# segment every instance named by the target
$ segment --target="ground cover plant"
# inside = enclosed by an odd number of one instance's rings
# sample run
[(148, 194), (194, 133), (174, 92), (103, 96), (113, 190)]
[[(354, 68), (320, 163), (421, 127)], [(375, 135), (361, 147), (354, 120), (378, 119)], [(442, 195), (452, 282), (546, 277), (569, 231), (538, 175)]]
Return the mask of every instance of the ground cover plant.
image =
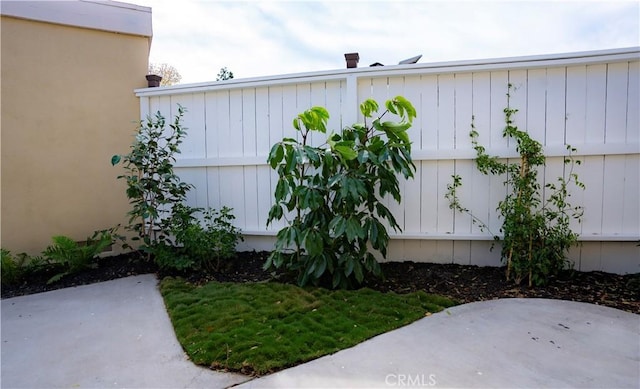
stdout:
[(406, 294), (384, 293), (365, 288), (357, 290), (332, 290), (316, 287), (301, 288), (295, 285), (271, 282), (255, 283), (227, 283), (211, 282), (199, 286), (178, 278), (165, 278), (159, 285), (179, 341), (193, 362), (213, 368), (260, 375), (272, 372), (350, 347), (374, 336), (410, 323), (427, 315), (455, 305), (451, 299), (419, 291)]

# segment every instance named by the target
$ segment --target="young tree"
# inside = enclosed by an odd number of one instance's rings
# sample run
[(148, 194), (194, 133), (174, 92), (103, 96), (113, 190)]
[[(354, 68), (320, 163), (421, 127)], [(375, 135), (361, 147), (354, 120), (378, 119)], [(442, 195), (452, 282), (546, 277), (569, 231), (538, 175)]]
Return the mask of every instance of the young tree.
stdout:
[(225, 67), (221, 68), (217, 76), (216, 81), (222, 81), (232, 79), (234, 78), (234, 76), (233, 72), (230, 71), (226, 68), (228, 67)]
[(180, 82), (182, 77), (176, 68), (166, 63), (156, 64), (150, 63), (148, 71), (149, 74), (154, 74), (158, 75), (162, 77), (160, 84), (160, 86), (168, 86), (176, 84)]

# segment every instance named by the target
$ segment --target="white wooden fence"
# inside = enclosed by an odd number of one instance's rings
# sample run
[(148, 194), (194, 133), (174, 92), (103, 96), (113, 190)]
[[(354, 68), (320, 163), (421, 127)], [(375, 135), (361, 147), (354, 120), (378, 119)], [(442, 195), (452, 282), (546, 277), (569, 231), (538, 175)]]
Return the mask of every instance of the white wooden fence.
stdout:
[[(270, 147), (284, 136), (296, 137), (291, 121), (297, 114), (315, 105), (325, 106), (331, 114), (328, 128), (336, 130), (360, 120), (358, 105), (370, 96), (381, 103), (399, 94), (412, 101), (419, 115), (410, 131), (417, 170), (414, 180), (402, 181), (403, 204), (388, 203), (403, 230), (393, 236), (388, 259), (487, 265), (500, 265), (499, 247), (490, 252), (492, 236), (479, 230), (466, 215), (453, 212), (444, 196), (453, 173), (463, 176), (463, 186), (459, 193), (462, 203), (488, 224), (493, 232), (499, 232), (500, 223), (495, 208), (506, 193), (502, 178), (484, 176), (474, 169), (474, 153), (468, 136), (472, 118), (488, 153), (507, 158), (516, 156), (514, 147), (502, 136), (508, 84), (513, 85), (510, 106), (519, 109), (515, 123), (544, 144), (548, 162), (540, 181), (551, 180), (567, 173), (562, 162), (568, 144), (577, 148), (582, 164), (576, 169), (587, 190), (573, 190), (571, 202), (585, 208), (583, 223), (573, 225), (583, 244), (570, 253), (577, 269), (624, 273), (640, 271), (640, 217), (639, 194), (640, 172), (640, 48), (505, 59), (363, 68), (225, 81), (135, 90), (140, 99), (142, 118), (159, 110), (168, 118), (175, 115), (178, 103), (188, 109), (184, 124), (189, 129), (175, 170), (182, 179), (195, 185), (188, 199), (190, 205), (219, 208), (224, 205), (232, 207), (246, 240), (240, 249), (272, 250), (275, 234), (282, 224), (266, 227), (267, 214), (272, 204), (277, 175), (265, 164)], [(313, 136), (313, 143), (323, 142), (323, 137)]]

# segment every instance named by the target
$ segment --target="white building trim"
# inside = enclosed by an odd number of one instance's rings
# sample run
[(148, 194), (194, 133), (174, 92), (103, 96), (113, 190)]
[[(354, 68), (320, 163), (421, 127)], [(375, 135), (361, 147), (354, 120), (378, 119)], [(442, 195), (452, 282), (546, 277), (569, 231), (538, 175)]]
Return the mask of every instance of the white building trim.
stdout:
[(0, 7), (0, 14), (4, 16), (84, 28), (148, 37), (152, 37), (152, 11), (150, 7), (145, 7), (132, 4), (114, 1), (78, 0), (72, 1), (2, 1)]

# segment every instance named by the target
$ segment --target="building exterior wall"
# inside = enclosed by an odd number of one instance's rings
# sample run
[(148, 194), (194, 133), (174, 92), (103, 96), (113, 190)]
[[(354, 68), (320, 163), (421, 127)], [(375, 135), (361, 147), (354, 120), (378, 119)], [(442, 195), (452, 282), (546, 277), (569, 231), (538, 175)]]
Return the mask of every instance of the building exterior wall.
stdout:
[[(585, 214), (582, 223), (572, 225), (582, 244), (569, 253), (576, 269), (629, 273), (640, 272), (640, 207), (639, 203), (640, 129), (638, 110), (640, 102), (640, 49), (633, 48), (594, 52), (515, 58), (353, 69), (280, 76), (139, 90), (142, 116), (160, 110), (166, 117), (174, 116), (178, 103), (188, 109), (184, 124), (189, 129), (176, 164), (176, 174), (196, 187), (189, 194), (188, 203), (193, 206), (218, 208), (228, 206), (234, 208), (236, 226), (244, 230), (245, 240), (241, 249), (272, 250), (275, 234), (285, 223), (280, 221), (268, 227), (266, 223), (278, 177), (266, 162), (270, 147), (284, 137), (297, 137), (291, 121), (298, 113), (317, 105), (326, 107), (330, 114), (328, 130), (333, 131), (362, 120), (357, 106), (368, 97), (381, 102), (401, 94), (415, 105), (418, 116), (408, 134), (413, 141), (412, 154), (417, 170), (413, 180), (401, 179), (402, 205), (390, 199), (384, 199), (402, 228), (402, 233), (392, 233), (387, 259), (480, 265), (500, 265), (500, 248), (490, 251), (492, 235), (473, 224), (469, 216), (452, 211), (445, 196), (453, 174), (462, 175), (464, 185), (458, 192), (461, 202), (498, 234), (502, 223), (495, 208), (506, 194), (503, 177), (485, 177), (474, 167), (475, 152), (469, 139), (472, 118), (487, 153), (505, 158), (518, 158), (514, 145), (502, 137), (508, 85), (512, 85), (510, 106), (519, 110), (515, 117), (516, 125), (543, 143), (548, 166), (538, 174), (542, 185), (562, 175), (568, 176), (563, 163), (567, 143), (577, 148), (577, 157), (583, 163), (575, 169), (586, 186), (586, 191), (572, 189), (571, 204), (584, 206)], [(312, 134), (313, 145), (323, 144), (325, 137)]]
[[(145, 76), (147, 71), (150, 36), (135, 35), (8, 16), (3, 12), (1, 23), (1, 126), (1, 246), (13, 252), (41, 253), (54, 235), (66, 235), (76, 240), (83, 240), (95, 231), (126, 223), (128, 207), (124, 183), (115, 179), (121, 170), (110, 165), (110, 158), (113, 154), (126, 152), (132, 141), (140, 114), (138, 99), (131, 90), (146, 86)], [(148, 18), (149, 32), (151, 15), (149, 10), (141, 17)]]

